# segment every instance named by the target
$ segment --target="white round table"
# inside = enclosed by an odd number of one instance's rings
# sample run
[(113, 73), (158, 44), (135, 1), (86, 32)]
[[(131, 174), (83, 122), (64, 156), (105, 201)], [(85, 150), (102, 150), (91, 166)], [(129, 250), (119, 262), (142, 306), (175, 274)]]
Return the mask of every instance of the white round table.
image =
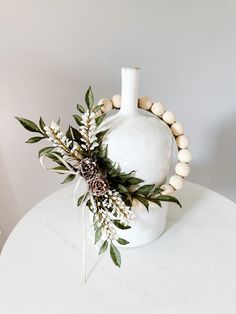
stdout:
[(81, 283), (81, 226), (78, 221), (78, 209), (72, 206), (72, 198), (73, 184), (51, 195), (34, 207), (19, 223), (10, 236), (2, 252), (0, 260), (0, 314), (109, 314), (204, 314), (236, 314), (236, 205), (220, 195), (201, 186), (186, 182), (185, 189), (177, 194), (184, 208), (180, 209), (174, 205), (170, 205), (167, 230), (158, 240), (144, 247), (133, 249), (122, 249), (122, 266), (120, 270), (111, 263), (109, 255), (98, 257), (92, 244), (88, 244), (87, 256), (89, 277), (86, 286)]

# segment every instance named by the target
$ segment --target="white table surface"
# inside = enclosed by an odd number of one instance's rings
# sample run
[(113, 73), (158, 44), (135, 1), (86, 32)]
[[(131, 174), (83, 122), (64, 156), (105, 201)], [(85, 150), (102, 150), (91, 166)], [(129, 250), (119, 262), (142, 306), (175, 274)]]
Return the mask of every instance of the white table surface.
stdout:
[(92, 313), (137, 314), (236, 314), (236, 205), (220, 195), (201, 186), (191, 183), (186, 183), (185, 188), (177, 194), (184, 207), (182, 210), (173, 205), (169, 210), (167, 230), (158, 240), (144, 247), (135, 249), (122, 249), (122, 269), (117, 269), (112, 263), (108, 255), (98, 258), (92, 244), (88, 249), (88, 270), (91, 270), (87, 285), (81, 285), (81, 229), (78, 219), (78, 210), (72, 206), (72, 194), (73, 186), (71, 185), (51, 195), (34, 207), (19, 223), (10, 236), (2, 252), (0, 260), (0, 314), (88, 314)]

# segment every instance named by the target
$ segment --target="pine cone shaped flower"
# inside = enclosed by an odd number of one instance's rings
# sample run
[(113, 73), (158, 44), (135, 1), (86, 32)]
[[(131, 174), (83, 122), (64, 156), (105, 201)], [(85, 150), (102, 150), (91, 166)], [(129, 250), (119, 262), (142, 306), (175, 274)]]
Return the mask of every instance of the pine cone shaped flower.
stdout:
[(80, 175), (87, 181), (92, 180), (90, 179), (94, 178), (97, 173), (97, 166), (96, 164), (93, 160), (89, 158), (85, 158), (80, 162), (80, 166), (79, 171)]
[(107, 179), (103, 176), (99, 175), (96, 175), (94, 178), (89, 181), (89, 188), (91, 192), (94, 196), (102, 196), (107, 192), (109, 188), (109, 184)]

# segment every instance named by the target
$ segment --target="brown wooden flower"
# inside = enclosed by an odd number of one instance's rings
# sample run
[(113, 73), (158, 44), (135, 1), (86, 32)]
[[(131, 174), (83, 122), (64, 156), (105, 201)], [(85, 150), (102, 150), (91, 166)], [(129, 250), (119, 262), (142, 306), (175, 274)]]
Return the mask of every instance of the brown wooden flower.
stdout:
[(108, 181), (105, 177), (100, 175), (96, 175), (94, 178), (89, 181), (89, 188), (91, 192), (94, 196), (101, 196), (105, 194), (108, 190), (109, 189), (109, 185)]
[(85, 158), (80, 162), (80, 166), (79, 171), (80, 175), (87, 181), (92, 180), (90, 179), (94, 178), (97, 173), (97, 166), (96, 164), (93, 160), (89, 158)]

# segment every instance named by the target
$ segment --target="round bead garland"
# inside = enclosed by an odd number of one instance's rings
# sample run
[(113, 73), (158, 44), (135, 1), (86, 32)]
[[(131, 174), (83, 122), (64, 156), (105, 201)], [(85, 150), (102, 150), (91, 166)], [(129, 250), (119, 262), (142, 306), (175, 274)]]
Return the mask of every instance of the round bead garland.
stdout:
[[(178, 158), (179, 162), (175, 165), (175, 175), (172, 175), (169, 179), (169, 183), (161, 186), (163, 196), (172, 194), (176, 190), (180, 190), (183, 186), (184, 178), (188, 176), (190, 171), (189, 163), (192, 158), (191, 153), (188, 149), (189, 143), (188, 137), (184, 135), (184, 129), (182, 123), (176, 122), (176, 118), (174, 113), (170, 111), (166, 111), (164, 105), (160, 102), (156, 102), (152, 103), (151, 99), (147, 96), (142, 96), (138, 101), (138, 107), (144, 110), (150, 111), (157, 116), (167, 124), (175, 138), (178, 150)], [(121, 95), (115, 95), (110, 99), (104, 98), (100, 100), (98, 104), (102, 105), (101, 112), (106, 113), (113, 109), (119, 109), (121, 105)]]

